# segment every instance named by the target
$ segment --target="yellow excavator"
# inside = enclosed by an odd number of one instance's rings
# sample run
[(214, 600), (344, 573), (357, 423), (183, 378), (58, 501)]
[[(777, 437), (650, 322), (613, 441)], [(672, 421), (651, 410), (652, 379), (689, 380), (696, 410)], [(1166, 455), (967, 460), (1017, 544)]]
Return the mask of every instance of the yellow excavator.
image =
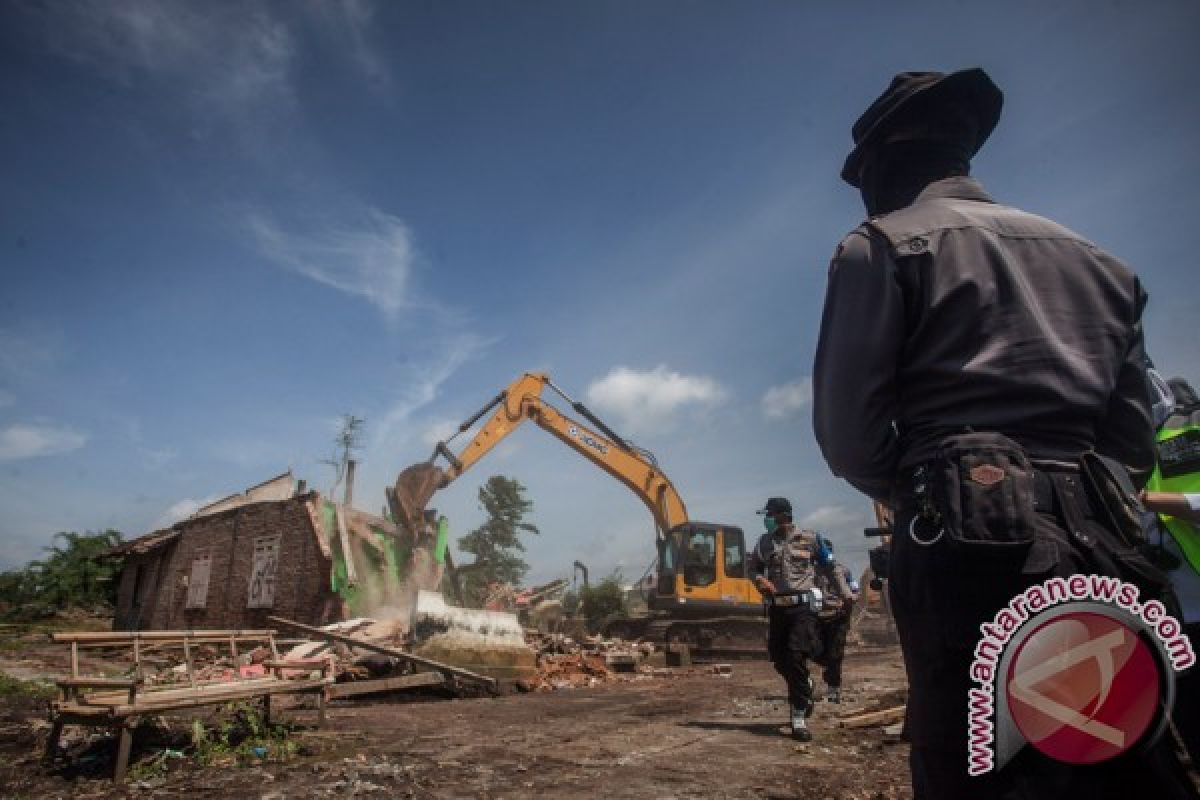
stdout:
[[(543, 373), (525, 373), (459, 426), (456, 434), (437, 444), (429, 460), (402, 471), (388, 497), (397, 518), (418, 520), (433, 493), (460, 477), (525, 421), (531, 421), (629, 488), (649, 510), (655, 526), (657, 551), (656, 580), (647, 600), (651, 610), (649, 616), (611, 621), (604, 632), (612, 636), (689, 643), (702, 647), (762, 650), (765, 644), (762, 597), (747, 576), (745, 534), (737, 525), (702, 522), (690, 519), (683, 499), (652, 454), (621, 437), (582, 404), (571, 398)], [(457, 455), (448, 444), (469, 430), (491, 411), (491, 416)], [(556, 394), (587, 424), (562, 413), (542, 396), (547, 388)], [(440, 457), (447, 463), (444, 468), (435, 465)]]

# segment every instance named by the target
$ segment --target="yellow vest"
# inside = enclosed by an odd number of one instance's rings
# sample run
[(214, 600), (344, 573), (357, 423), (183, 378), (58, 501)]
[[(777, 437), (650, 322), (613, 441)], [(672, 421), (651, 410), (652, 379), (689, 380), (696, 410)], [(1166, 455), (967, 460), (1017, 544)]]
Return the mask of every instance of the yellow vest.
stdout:
[[(1200, 410), (1189, 415), (1177, 414), (1169, 418), (1160, 429), (1157, 437), (1158, 447), (1158, 462), (1146, 487), (1147, 491), (1174, 493), (1200, 493)], [(1193, 570), (1200, 574), (1200, 530), (1192, 523), (1167, 515), (1159, 515), (1161, 522), (1175, 540)]]

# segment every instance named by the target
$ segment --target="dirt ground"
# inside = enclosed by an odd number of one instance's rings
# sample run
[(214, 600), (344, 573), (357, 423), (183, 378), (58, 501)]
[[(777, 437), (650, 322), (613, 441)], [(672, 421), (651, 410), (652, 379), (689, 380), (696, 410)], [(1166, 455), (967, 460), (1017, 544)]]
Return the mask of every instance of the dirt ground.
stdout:
[[(854, 731), (838, 728), (835, 716), (893, 705), (903, 692), (903, 669), (896, 649), (861, 648), (848, 654), (845, 699), (841, 706), (821, 702), (812, 721), (815, 739), (800, 745), (781, 733), (787, 714), (782, 682), (765, 662), (737, 662), (728, 678), (700, 666), (585, 689), (473, 699), (435, 698), (332, 704), (323, 728), (315, 729), (315, 711), (297, 708), (279, 714), (297, 725), (291, 735), (300, 751), (284, 763), (199, 767), (185, 756), (171, 760), (165, 774), (139, 779), (136, 770), (123, 787), (108, 780), (110, 742), (100, 741), (83, 763), (46, 767), (38, 761), (46, 729), (44, 705), (29, 699), (9, 700), (0, 714), (0, 795), (7, 798), (226, 797), (271, 799), (357, 797), (464, 798), (590, 797), (621, 798), (845, 798), (879, 800), (908, 797), (905, 744), (888, 740), (881, 728)], [(10, 650), (0, 657), (0, 670), (32, 676), (37, 659)], [(156, 744), (135, 745), (135, 762), (156, 757)], [(185, 731), (190, 721), (172, 716), (167, 725)]]

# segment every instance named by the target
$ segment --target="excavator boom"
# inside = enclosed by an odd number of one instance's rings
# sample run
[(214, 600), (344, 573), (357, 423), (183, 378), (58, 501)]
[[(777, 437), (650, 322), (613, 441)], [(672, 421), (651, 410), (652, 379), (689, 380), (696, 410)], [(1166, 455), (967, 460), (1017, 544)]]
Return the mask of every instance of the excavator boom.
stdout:
[[(441, 473), (441, 487), (445, 487), (469, 469), (525, 421), (530, 420), (622, 483), (639, 497), (653, 515), (660, 540), (665, 533), (688, 519), (686, 507), (680, 495), (649, 454), (636, 448), (614, 432), (582, 404), (573, 400), (551, 382), (547, 375), (527, 372), (511, 384), (490, 403), (459, 426), (458, 434), (467, 431), (490, 411), (495, 410), (471, 441), (456, 456), (443, 441), (437, 445), (430, 463), (440, 456), (450, 463)], [(559, 395), (596, 430), (561, 412), (541, 396), (547, 386)]]

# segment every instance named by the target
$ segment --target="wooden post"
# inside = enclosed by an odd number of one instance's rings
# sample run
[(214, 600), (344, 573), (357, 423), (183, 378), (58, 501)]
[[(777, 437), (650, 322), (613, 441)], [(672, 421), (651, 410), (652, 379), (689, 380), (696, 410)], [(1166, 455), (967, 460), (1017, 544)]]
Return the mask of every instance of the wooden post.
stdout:
[(271, 724), (271, 695), (266, 693), (263, 697), (263, 722), (265, 727), (268, 728)]
[(114, 782), (119, 783), (123, 780), (126, 772), (131, 751), (133, 729), (137, 724), (137, 717), (129, 717), (120, 723), (120, 730), (117, 757), (114, 772)]
[(56, 755), (58, 745), (64, 725), (64, 723), (61, 718), (56, 718), (53, 722), (51, 730), (46, 745), (44, 756), (46, 761), (52, 761)]
[(239, 681), (245, 679), (241, 672), (241, 666), (238, 662), (238, 653), (236, 636), (231, 634), (229, 638), (229, 643), (231, 651), (231, 658), (234, 670), (235, 679)]
[(79, 678), (79, 673), (78, 642), (72, 641), (70, 654), (71, 670), (71, 676), (74, 680)]
[(325, 709), (327, 693), (323, 687), (322, 689), (318, 694), (318, 704), (317, 727), (320, 728), (325, 724)]
[(189, 640), (189, 636), (185, 634), (183, 638), (183, 646), (187, 675), (190, 687), (196, 689), (196, 684)]

